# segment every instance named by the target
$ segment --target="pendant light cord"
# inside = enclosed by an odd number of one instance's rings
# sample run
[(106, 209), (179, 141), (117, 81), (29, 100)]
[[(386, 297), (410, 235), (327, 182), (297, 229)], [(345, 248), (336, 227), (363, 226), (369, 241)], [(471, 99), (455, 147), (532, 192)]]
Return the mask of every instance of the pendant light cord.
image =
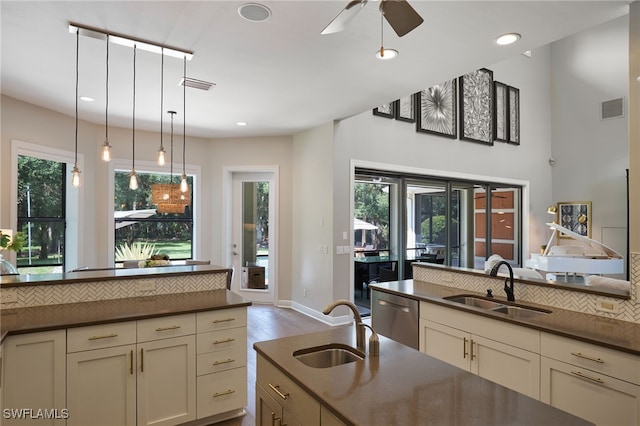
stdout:
[(105, 90), (106, 94), (105, 99), (105, 141), (108, 145), (108, 117), (109, 95), (109, 34), (106, 37), (106, 86)]
[(79, 80), (79, 28), (76, 31), (76, 71), (75, 94), (75, 157), (74, 161), (77, 169), (78, 147), (78, 114)]
[(186, 176), (185, 169), (185, 163), (186, 141), (186, 66), (187, 60), (185, 55), (184, 57), (183, 64), (183, 175)]
[(174, 125), (174, 115), (177, 113), (174, 111), (168, 111), (168, 112), (171, 116), (171, 137), (170, 144), (171, 142), (170, 150), (171, 154), (170, 175), (170, 183), (173, 184), (173, 145)]
[(163, 125), (164, 103), (164, 47), (161, 50), (161, 91), (160, 89), (161, 95), (161, 108), (160, 133), (161, 141), (160, 150), (162, 151), (164, 150), (163, 143)]
[(136, 100), (136, 52), (137, 48), (134, 43), (133, 52), (134, 50), (133, 61), (133, 102), (132, 125), (132, 171), (135, 170), (135, 122)]

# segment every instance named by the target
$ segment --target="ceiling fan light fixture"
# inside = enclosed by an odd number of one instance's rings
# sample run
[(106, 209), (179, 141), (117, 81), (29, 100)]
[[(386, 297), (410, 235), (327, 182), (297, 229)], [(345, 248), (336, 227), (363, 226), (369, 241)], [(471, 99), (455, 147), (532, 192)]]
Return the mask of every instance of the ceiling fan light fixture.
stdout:
[(387, 61), (385, 60), (390, 60), (396, 58), (399, 54), (399, 52), (395, 49), (393, 49), (381, 47), (379, 50), (377, 50), (375, 55), (377, 59)]
[(503, 46), (512, 44), (518, 41), (521, 37), (521, 35), (517, 33), (506, 33), (499, 36), (495, 39), (496, 44)]

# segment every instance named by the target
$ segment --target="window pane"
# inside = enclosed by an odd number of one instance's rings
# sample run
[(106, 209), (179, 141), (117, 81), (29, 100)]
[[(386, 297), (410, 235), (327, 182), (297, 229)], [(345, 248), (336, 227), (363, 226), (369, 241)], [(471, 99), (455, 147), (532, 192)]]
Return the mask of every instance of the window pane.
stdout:
[[(193, 217), (192, 213), (193, 197), (193, 177), (188, 175), (189, 192), (184, 203), (180, 201), (161, 208), (152, 197), (155, 184), (175, 184), (176, 188), (163, 188), (163, 192), (157, 192), (157, 194), (172, 193), (179, 197), (183, 194), (179, 190), (179, 176), (172, 177), (168, 174), (138, 172), (138, 190), (129, 189), (129, 171), (116, 171), (114, 179), (115, 185), (115, 258), (116, 262), (145, 259), (154, 254), (168, 255), (171, 260), (189, 259), (193, 258)], [(138, 251), (131, 254), (131, 248), (144, 246), (149, 250), (142, 252)], [(118, 254), (123, 252), (123, 246), (127, 255), (123, 257)]]
[(354, 238), (356, 251), (367, 250), (373, 250), (377, 251), (381, 254), (390, 254), (390, 237), (389, 232), (390, 226), (390, 185), (384, 183), (356, 182), (354, 188), (354, 211), (355, 219), (360, 220), (354, 228), (355, 234)]

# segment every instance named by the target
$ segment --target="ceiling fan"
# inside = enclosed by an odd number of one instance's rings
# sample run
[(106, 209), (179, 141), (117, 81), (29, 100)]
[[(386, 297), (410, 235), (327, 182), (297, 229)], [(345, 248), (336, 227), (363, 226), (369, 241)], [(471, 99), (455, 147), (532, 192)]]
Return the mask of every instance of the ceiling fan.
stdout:
[[(423, 19), (406, 0), (381, 0), (379, 8), (382, 14), (400, 38), (404, 36), (422, 23)], [(355, 17), (358, 13), (366, 4), (369, 0), (351, 0), (339, 14), (322, 30), (321, 34), (325, 35), (342, 31)]]

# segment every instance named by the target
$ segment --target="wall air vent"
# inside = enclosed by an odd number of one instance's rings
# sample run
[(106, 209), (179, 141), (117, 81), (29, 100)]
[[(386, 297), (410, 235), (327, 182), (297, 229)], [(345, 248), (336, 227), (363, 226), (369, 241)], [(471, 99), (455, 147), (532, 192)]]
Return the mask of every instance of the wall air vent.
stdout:
[(215, 86), (215, 83), (208, 82), (188, 77), (180, 79), (179, 85), (202, 90), (207, 91), (211, 89), (211, 87)]
[(603, 119), (618, 118), (623, 116), (623, 98), (619, 98), (614, 100), (606, 101), (602, 102), (601, 107), (601, 118)]

